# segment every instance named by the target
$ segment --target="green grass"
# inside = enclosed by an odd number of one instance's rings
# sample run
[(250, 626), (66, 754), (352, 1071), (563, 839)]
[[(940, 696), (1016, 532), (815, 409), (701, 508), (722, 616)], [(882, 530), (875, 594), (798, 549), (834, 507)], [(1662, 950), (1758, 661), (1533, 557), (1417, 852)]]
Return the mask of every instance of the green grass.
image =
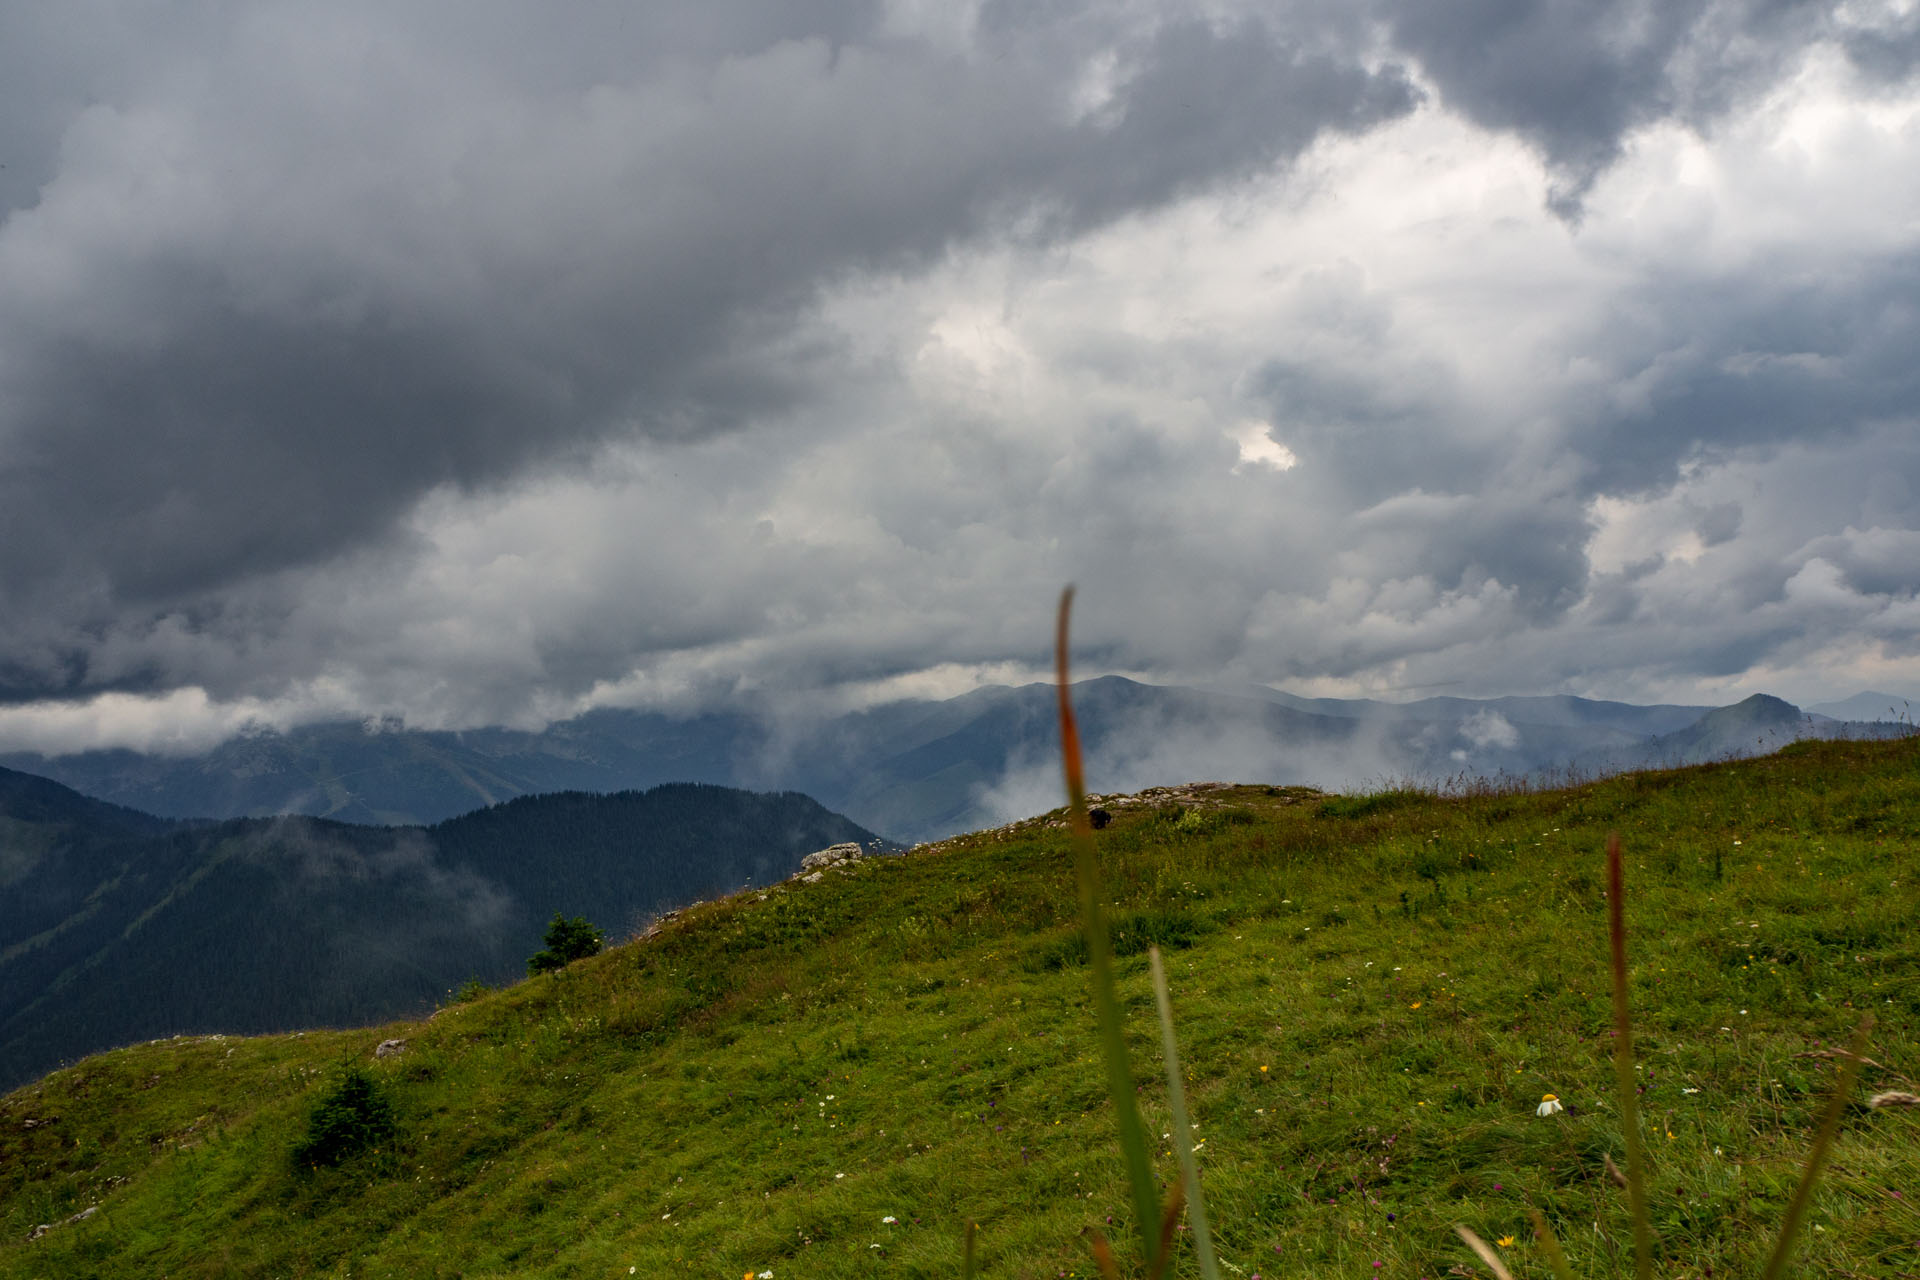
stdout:
[[(1256, 786), (1230, 791), (1219, 809), (1122, 813), (1096, 840), (1139, 1101), (1150, 1136), (1172, 1134), (1145, 945), (1163, 950), (1214, 1248), (1225, 1274), (1438, 1276), (1475, 1263), (1453, 1224), (1493, 1241), (1520, 1276), (1547, 1273), (1527, 1215), (1540, 1209), (1583, 1277), (1630, 1272), (1633, 1228), (1602, 1161), (1627, 1159), (1613, 1098), (1603, 843), (1617, 829), (1625, 847), (1632, 1000), (1657, 1274), (1757, 1275), (1776, 1234), (1835, 1074), (1831, 1057), (1866, 1011), (1877, 1016), (1869, 1057), (1795, 1252), (1802, 1273), (1880, 1277), (1920, 1273), (1920, 1114), (1863, 1107), (1868, 1092), (1914, 1088), (1920, 1057), (1920, 742), (1802, 744), (1761, 760), (1612, 779), (1550, 793), (1360, 803)], [(1069, 842), (1050, 818), (684, 913), (655, 936), (404, 1025), (279, 1037), (170, 1040), (99, 1055), (0, 1100), (0, 1276), (715, 1276), (957, 1276), (971, 1218), (983, 1276), (1090, 1275), (1089, 1232), (1136, 1237), (1089, 1000)], [(392, 1105), (397, 1138), (326, 1169), (294, 1167), (313, 1110), (352, 1063), (364, 1064)], [(1180, 1177), (1169, 1138), (1152, 1151), (1164, 1200)], [(98, 1203), (99, 1213), (28, 1243), (28, 1232)], [(408, 1052), (375, 1062), (374, 1044), (397, 1035)], [(1569, 1104), (1567, 1115), (1534, 1115), (1547, 1091)], [(1198, 1274), (1184, 1240), (1173, 1273)]]

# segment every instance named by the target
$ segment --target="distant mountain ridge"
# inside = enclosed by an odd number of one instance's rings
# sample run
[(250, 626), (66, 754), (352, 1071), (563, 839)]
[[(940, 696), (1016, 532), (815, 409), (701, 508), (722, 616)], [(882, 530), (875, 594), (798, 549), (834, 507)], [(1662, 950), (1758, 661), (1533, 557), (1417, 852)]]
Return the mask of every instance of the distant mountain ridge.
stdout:
[[(301, 814), (369, 824), (431, 823), (517, 796), (568, 790), (603, 793), (688, 781), (759, 790), (799, 790), (870, 829), (909, 843), (988, 826), (1050, 807), (1056, 751), (1052, 685), (989, 686), (949, 700), (902, 701), (795, 725), (730, 711), (687, 717), (603, 708), (536, 733), (499, 728), (447, 733), (338, 722), (237, 738), (199, 756), (174, 758), (108, 750), (55, 758), (21, 753), (0, 757), (1, 764), (55, 779), (90, 795), (166, 817)], [(1718, 708), (1667, 704), (1647, 706), (1574, 697), (1429, 698), (1407, 703), (1303, 697), (1260, 686), (1209, 688), (1152, 685), (1106, 676), (1077, 685), (1092, 786), (1127, 791), (1207, 777), (1352, 788), (1387, 780), (1608, 771), (1771, 750), (1796, 736), (1870, 736), (1890, 729), (1808, 716), (1782, 701), (1752, 739)], [(1885, 695), (1862, 694), (1838, 707), (1877, 706)]]
[(1880, 736), (1876, 726), (1861, 726), (1848, 735), (1836, 721), (1814, 719), (1789, 702), (1758, 693), (1734, 705), (1709, 710), (1692, 723), (1670, 732), (1656, 735), (1633, 747), (1605, 749), (1577, 758), (1575, 767), (1588, 772), (1603, 773), (1653, 766), (1675, 766), (1770, 753), (1791, 742), (1810, 737)]
[(518, 978), (552, 914), (585, 915), (617, 939), (664, 909), (791, 875), (807, 853), (842, 841), (891, 848), (874, 834), (797, 793), (758, 794), (702, 784), (674, 784), (604, 796), (570, 793), (524, 797), (424, 828), (359, 825), (301, 816), (206, 821), (162, 819), (86, 797), (45, 779), (0, 769), (0, 1092), (62, 1060), (129, 1041), (184, 1032), (252, 1032), (367, 1023), (416, 1014), (471, 976), (492, 983)]
[(1901, 695), (1867, 691), (1843, 700), (1812, 705), (1806, 708), (1809, 713), (1839, 721), (1901, 723), (1914, 724), (1920, 709), (1920, 700), (1911, 700)]
[(1538, 725), (1599, 726), (1631, 732), (1656, 734), (1684, 727), (1715, 708), (1704, 706), (1665, 704), (1645, 705), (1586, 699), (1570, 695), (1506, 696), (1489, 699), (1436, 697), (1405, 703), (1389, 703), (1368, 699), (1307, 698), (1265, 689), (1267, 695), (1297, 709), (1322, 714), (1369, 720), (1461, 721), (1490, 711), (1514, 721)]

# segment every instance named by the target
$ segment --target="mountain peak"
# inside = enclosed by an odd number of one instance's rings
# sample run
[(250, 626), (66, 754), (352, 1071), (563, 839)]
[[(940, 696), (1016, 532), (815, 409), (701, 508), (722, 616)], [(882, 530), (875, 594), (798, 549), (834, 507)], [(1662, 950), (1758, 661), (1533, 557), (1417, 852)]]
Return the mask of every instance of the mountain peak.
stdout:
[(1737, 703), (1713, 711), (1702, 717), (1702, 721), (1715, 720), (1773, 724), (1799, 722), (1805, 715), (1797, 706), (1780, 698), (1762, 693), (1756, 693)]

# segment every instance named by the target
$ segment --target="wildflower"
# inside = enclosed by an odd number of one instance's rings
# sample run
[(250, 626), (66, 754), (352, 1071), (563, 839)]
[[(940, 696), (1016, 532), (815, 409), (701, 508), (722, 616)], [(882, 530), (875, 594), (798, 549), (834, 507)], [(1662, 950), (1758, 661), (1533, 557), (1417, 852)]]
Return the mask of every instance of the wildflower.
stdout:
[(1542, 1101), (1536, 1109), (1536, 1114), (1543, 1117), (1566, 1110), (1555, 1094), (1548, 1093), (1544, 1095)]
[(897, 1223), (897, 1218), (892, 1215), (888, 1215), (882, 1218), (883, 1225), (892, 1225)]
[(1701, 1091), (1696, 1087), (1684, 1087), (1682, 1091), (1685, 1094), (1696, 1094)]
[(1411, 1002), (1410, 1009), (1415, 1010), (1419, 1009), (1422, 1005), (1423, 1002), (1419, 1001)]
[(1501, 1237), (1497, 1238), (1496, 1244), (1503, 1248), (1512, 1246), (1517, 1238), (1511, 1235)]

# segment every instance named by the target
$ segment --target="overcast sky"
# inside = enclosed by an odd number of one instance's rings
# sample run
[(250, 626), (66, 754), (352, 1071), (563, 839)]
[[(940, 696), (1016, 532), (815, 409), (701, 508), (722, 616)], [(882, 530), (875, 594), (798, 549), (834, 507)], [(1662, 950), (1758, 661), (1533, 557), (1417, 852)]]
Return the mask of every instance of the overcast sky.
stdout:
[(541, 723), (597, 705), (831, 707), (1043, 675), (1055, 593), (1077, 582), (1080, 672), (1390, 697), (1548, 692), (1721, 704), (1763, 690), (1801, 701), (1920, 686), (1920, 21), (1914, 1), (1301, 0), (1292, 4), (777, 0), (513, 5), (484, 0), (153, 4), (0, 5), (0, 746), (205, 744), (243, 725), (383, 714), (423, 727)]

